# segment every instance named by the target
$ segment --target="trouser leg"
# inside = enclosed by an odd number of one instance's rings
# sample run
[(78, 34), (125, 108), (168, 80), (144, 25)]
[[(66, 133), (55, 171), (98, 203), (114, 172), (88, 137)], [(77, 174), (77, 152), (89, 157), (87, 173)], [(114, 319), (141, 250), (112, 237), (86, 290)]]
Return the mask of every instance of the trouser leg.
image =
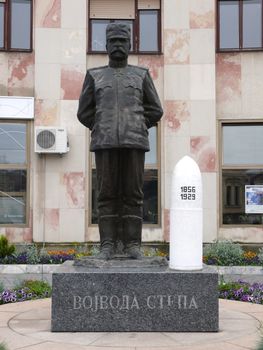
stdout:
[(143, 193), (144, 171), (145, 152), (137, 149), (128, 149), (122, 151), (122, 201), (123, 203), (122, 218), (124, 241), (125, 251), (133, 258), (141, 258), (140, 250), (142, 229), (143, 213)]
[(102, 150), (95, 152), (96, 168), (98, 193), (98, 223), (100, 236), (101, 252), (100, 257), (103, 259), (110, 259), (114, 252), (114, 247), (116, 240), (119, 218), (118, 211), (119, 202), (118, 189), (118, 166), (119, 156), (117, 150)]

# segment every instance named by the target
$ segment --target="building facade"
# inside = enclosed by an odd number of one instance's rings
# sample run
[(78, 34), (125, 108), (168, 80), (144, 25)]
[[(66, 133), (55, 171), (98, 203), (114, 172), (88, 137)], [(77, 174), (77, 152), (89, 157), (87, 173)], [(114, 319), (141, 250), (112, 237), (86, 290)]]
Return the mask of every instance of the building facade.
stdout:
[[(169, 241), (169, 226), (171, 179), (174, 166), (185, 155), (191, 156), (198, 164), (202, 174), (204, 197), (204, 242), (211, 242), (216, 239), (227, 239), (247, 243), (263, 243), (262, 209), (263, 159), (262, 153), (263, 139), (263, 54), (262, 33), (263, 11), (262, 0), (229, 1), (221, 0), (0, 0), (0, 234), (5, 234), (12, 242), (49, 242), (56, 243), (98, 241), (99, 237), (97, 228), (95, 170), (93, 157), (89, 150), (90, 132), (79, 123), (76, 116), (79, 96), (87, 69), (107, 64), (108, 59), (105, 51), (105, 28), (108, 23), (116, 21), (128, 22), (132, 31), (132, 47), (128, 63), (145, 67), (149, 69), (164, 108), (164, 115), (158, 127), (150, 130), (151, 151), (146, 156), (143, 241)], [(70, 150), (63, 154), (35, 153), (36, 129), (66, 128)]]

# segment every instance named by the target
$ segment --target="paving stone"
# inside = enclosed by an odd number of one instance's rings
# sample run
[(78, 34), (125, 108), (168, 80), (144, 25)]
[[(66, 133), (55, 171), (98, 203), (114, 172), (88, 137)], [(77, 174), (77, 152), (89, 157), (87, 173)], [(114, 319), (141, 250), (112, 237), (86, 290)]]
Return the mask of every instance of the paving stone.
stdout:
[(36, 332), (41, 331), (46, 331), (46, 330), (50, 331), (50, 320), (26, 320), (16, 319), (12, 319), (9, 323), (9, 327), (15, 332), (16, 332), (20, 334), (27, 334)]

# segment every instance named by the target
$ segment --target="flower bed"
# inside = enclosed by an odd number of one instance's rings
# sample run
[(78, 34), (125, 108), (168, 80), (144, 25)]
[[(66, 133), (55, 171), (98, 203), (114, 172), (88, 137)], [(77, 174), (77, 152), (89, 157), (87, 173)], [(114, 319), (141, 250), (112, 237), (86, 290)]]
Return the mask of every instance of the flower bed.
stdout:
[(203, 262), (208, 265), (227, 266), (263, 266), (263, 247), (256, 252), (252, 251), (244, 251), (240, 244), (229, 241), (218, 241), (214, 243), (207, 245), (204, 249), (204, 253)]
[(0, 305), (8, 303), (19, 302), (29, 300), (33, 300), (42, 298), (46, 298), (51, 296), (51, 288), (48, 283), (47, 283), (43, 281), (35, 281), (27, 280), (29, 281), (24, 281), (21, 285), (14, 289), (9, 289), (5, 290), (2, 286), (0, 293)]
[(263, 283), (256, 283), (250, 284), (247, 282), (240, 280), (237, 282), (233, 282), (227, 283), (223, 282), (219, 284), (219, 298), (233, 300), (248, 302), (250, 302), (258, 304), (263, 304)]

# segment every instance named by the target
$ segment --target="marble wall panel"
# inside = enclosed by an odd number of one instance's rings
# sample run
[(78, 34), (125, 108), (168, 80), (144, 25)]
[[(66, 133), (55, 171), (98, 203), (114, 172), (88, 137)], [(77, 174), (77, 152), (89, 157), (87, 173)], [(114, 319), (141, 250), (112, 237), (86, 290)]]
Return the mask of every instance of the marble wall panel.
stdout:
[(163, 211), (163, 238), (165, 242), (169, 242), (170, 238), (170, 209), (165, 208)]
[[(87, 61), (87, 65), (88, 69), (95, 68), (95, 67), (104, 66), (108, 64), (108, 56), (104, 54), (98, 54), (94, 55), (87, 55), (86, 57)], [(133, 56), (130, 56), (129, 59), (129, 63), (132, 64), (131, 57)], [(136, 56), (134, 57), (139, 57), (137, 56)], [(134, 64), (136, 64), (135, 62)], [(134, 59), (133, 60), (134, 62)]]
[(191, 100), (215, 100), (215, 64), (190, 64), (190, 96)]
[[(61, 171), (64, 172), (84, 172), (86, 168), (87, 157), (89, 150), (87, 143), (86, 137), (81, 135), (74, 136), (69, 133), (69, 143), (70, 151), (64, 155), (63, 155), (62, 159), (59, 159), (60, 167)], [(53, 166), (55, 166), (56, 167), (54, 163)]]
[(263, 86), (263, 52), (246, 53), (241, 54), (241, 84), (242, 106), (242, 116), (246, 118), (263, 118), (263, 100), (262, 96)]
[(191, 147), (191, 155), (195, 160), (199, 166), (201, 172), (213, 172), (217, 171), (217, 162), (216, 145), (216, 140), (208, 136), (193, 136), (195, 137), (191, 137), (190, 143)]
[(88, 130), (85, 126), (81, 124), (77, 118), (78, 102), (78, 100), (61, 100), (60, 103), (60, 117), (61, 125), (67, 129), (70, 135), (70, 137), (77, 137), (77, 135), (85, 136), (88, 131)]
[(61, 188), (60, 193), (60, 208), (74, 208), (83, 209), (85, 206), (85, 176), (83, 172), (69, 172), (65, 173), (62, 173), (60, 177), (60, 184)]
[(190, 64), (215, 64), (215, 30), (210, 28), (206, 29), (190, 29)]
[(9, 53), (8, 56), (8, 95), (17, 96), (34, 96), (34, 53)]
[(180, 159), (186, 155), (190, 155), (190, 137), (188, 136), (177, 136), (176, 134), (172, 133), (172, 135), (166, 133), (165, 140), (166, 138), (166, 145), (165, 143), (166, 150), (164, 160), (165, 173), (172, 173), (173, 170), (175, 166)]
[(161, 228), (154, 228), (145, 226), (142, 231), (142, 241), (145, 242), (162, 241), (163, 241), (163, 233)]
[(237, 242), (252, 243), (257, 243), (262, 244), (263, 238), (263, 228), (261, 227), (234, 227), (230, 228), (222, 227), (220, 228), (219, 229), (219, 239), (232, 240)]
[(164, 31), (164, 38), (165, 64), (189, 64), (190, 58), (190, 49), (189, 45), (190, 41), (190, 31), (187, 29), (168, 29)]
[(35, 28), (35, 60), (36, 64), (42, 63), (46, 64), (49, 63), (53, 64), (57, 64), (61, 62), (61, 55), (62, 57), (61, 49), (62, 43), (61, 30), (57, 28)]
[(235, 116), (240, 116), (242, 109), (242, 101), (241, 78), (241, 53), (220, 54), (222, 53), (216, 55), (216, 86), (217, 108), (217, 113), (218, 117), (224, 117), (229, 115), (233, 118)]
[(74, 8), (72, 5), (72, 0), (61, 0), (61, 27), (64, 28), (81, 28), (86, 29), (87, 23), (87, 3), (89, 3), (85, 0), (80, 0), (74, 1)]
[(165, 100), (188, 100), (190, 96), (190, 69), (188, 65), (165, 65), (164, 70), (164, 82), (165, 80), (164, 89), (164, 96)]
[(48, 242), (59, 242), (60, 240), (60, 209), (58, 208), (45, 208), (45, 241)]
[(211, 208), (213, 209), (208, 208), (204, 208), (203, 211), (203, 242), (206, 243), (211, 243), (217, 239), (218, 239), (218, 212), (216, 208)]
[(62, 65), (61, 68), (61, 99), (68, 100), (78, 100), (81, 92), (86, 72), (86, 67), (82, 65)]
[(189, 101), (183, 100), (167, 100), (165, 101), (164, 102), (164, 117), (165, 127), (169, 129), (169, 131), (174, 132), (175, 132), (177, 136), (185, 136), (189, 135), (190, 109), (190, 105)]
[[(203, 208), (206, 209), (216, 209), (217, 207), (217, 173), (213, 172), (203, 172), (202, 174), (203, 194)], [(205, 219), (208, 221), (209, 217)]]
[(61, 29), (61, 64), (81, 64), (86, 65), (86, 54), (85, 56), (86, 48), (86, 31), (82, 29)]
[(197, 100), (192, 100), (189, 102), (190, 106), (190, 111), (191, 115), (190, 122), (190, 136), (197, 136), (201, 135), (206, 136), (211, 136), (216, 139), (216, 104), (215, 100), (205, 100), (201, 101)]
[(35, 97), (38, 99), (47, 99), (60, 100), (60, 93), (61, 75), (60, 64), (43, 64), (38, 63), (35, 67)]
[(190, 24), (189, 17), (189, 0), (172, 0), (174, 1), (168, 0), (164, 0), (163, 2), (164, 16), (164, 28), (167, 29), (185, 29), (189, 28), (189, 22)]
[(162, 69), (164, 65), (163, 56), (143, 55), (139, 55), (138, 58), (138, 65), (145, 68), (149, 69), (149, 71), (153, 80), (156, 81), (160, 76)]
[(40, 27), (51, 28), (59, 28), (61, 24), (61, 0), (35, 0), (35, 25), (38, 29)]
[(59, 208), (61, 199), (60, 198), (60, 173), (56, 172), (52, 172), (46, 171), (43, 175), (42, 173), (43, 181), (43, 188), (45, 188), (45, 208), (48, 209)]
[(35, 102), (35, 117), (34, 122), (35, 126), (56, 126), (60, 125), (59, 118), (59, 101), (48, 99), (36, 99)]
[(8, 95), (8, 55), (5, 53), (0, 52), (0, 73), (1, 71), (0, 78), (0, 95), (4, 96)]
[(59, 221), (60, 230), (61, 234), (60, 239), (61, 242), (83, 242), (85, 238), (85, 210), (83, 209), (60, 209), (60, 223)]
[(190, 0), (190, 28), (194, 29), (201, 28), (214, 28), (215, 26), (215, 3), (217, 3), (213, 0)]

